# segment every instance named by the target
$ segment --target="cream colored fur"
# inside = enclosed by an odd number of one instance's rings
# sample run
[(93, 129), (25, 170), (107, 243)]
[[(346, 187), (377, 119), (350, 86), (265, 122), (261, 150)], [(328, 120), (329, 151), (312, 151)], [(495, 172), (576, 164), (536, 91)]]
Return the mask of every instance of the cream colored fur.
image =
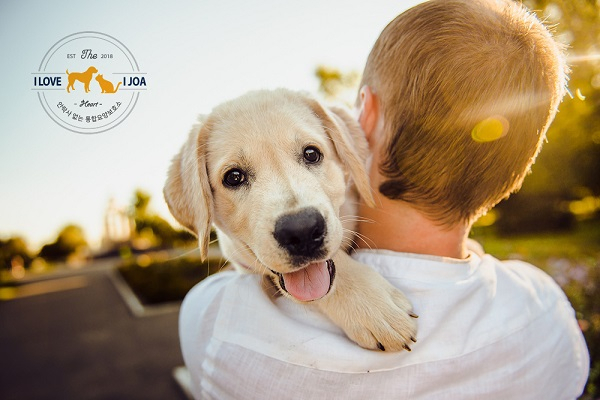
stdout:
[[(222, 252), (238, 270), (272, 276), (272, 281), (285, 296), (273, 272), (284, 274), (298, 269), (291, 257), (273, 238), (274, 222), (284, 214), (308, 207), (316, 208), (326, 221), (325, 258), (334, 260), (336, 275), (329, 293), (312, 302), (353, 340), (364, 348), (393, 351), (408, 349), (416, 334), (416, 325), (409, 301), (374, 270), (355, 261), (345, 252), (353, 238), (353, 229), (359, 193), (369, 205), (373, 202), (367, 175), (364, 166), (368, 151), (366, 141), (358, 124), (342, 109), (324, 107), (317, 101), (305, 95), (281, 89), (274, 91), (253, 92), (219, 106), (191, 130), (189, 138), (173, 161), (164, 192), (169, 208), (178, 221), (198, 236), (200, 251), (203, 258), (207, 256), (211, 225), (216, 227)], [(223, 183), (223, 176), (234, 166), (248, 171), (248, 185), (232, 190)], [(302, 148), (311, 144), (321, 150), (324, 158), (317, 168), (308, 167), (302, 163)]]

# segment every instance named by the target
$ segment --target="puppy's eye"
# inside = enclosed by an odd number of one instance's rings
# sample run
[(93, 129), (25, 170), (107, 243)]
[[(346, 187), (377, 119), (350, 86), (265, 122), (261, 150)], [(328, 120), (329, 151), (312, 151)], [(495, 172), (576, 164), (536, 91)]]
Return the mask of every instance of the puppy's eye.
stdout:
[(242, 170), (238, 169), (231, 169), (225, 173), (223, 180), (224, 185), (231, 187), (236, 187), (246, 182), (246, 175)]
[(307, 146), (304, 150), (303, 156), (306, 163), (309, 164), (315, 164), (321, 161), (322, 157), (322, 154), (319, 149), (314, 146)]

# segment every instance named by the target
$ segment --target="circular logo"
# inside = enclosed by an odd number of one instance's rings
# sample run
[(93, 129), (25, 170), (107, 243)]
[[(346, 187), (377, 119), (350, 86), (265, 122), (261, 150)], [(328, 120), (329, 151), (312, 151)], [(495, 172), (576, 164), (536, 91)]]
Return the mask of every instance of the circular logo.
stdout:
[(86, 31), (73, 34), (61, 39), (49, 49), (40, 64), (38, 71), (33, 73), (33, 90), (37, 91), (39, 100), (44, 110), (51, 119), (64, 128), (77, 133), (92, 134), (103, 132), (113, 128), (121, 123), (133, 111), (141, 91), (147, 90), (147, 75), (141, 71), (133, 55), (125, 45), (113, 37), (102, 33)]

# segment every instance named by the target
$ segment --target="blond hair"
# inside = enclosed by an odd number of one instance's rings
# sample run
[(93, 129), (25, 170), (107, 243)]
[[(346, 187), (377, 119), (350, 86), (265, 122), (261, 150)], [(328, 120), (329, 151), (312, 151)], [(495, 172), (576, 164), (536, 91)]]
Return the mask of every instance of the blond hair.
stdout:
[(565, 92), (567, 70), (561, 46), (556, 43), (544, 25), (521, 5), (509, 0), (432, 0), (416, 6), (395, 18), (384, 30), (371, 51), (364, 72), (361, 85), (369, 85), (377, 96), (384, 119), (384, 144), (380, 171), (385, 178), (378, 190), (387, 197), (408, 202), (433, 219), (447, 225), (475, 219), (520, 187), (542, 145), (549, 125)]

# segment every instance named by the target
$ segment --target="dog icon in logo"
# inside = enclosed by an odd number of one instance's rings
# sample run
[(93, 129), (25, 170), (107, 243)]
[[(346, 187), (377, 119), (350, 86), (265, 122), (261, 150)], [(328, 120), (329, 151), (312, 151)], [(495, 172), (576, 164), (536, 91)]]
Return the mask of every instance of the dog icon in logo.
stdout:
[(70, 93), (70, 89), (75, 90), (74, 83), (77, 81), (83, 82), (85, 91), (87, 93), (90, 91), (89, 86), (92, 79), (93, 74), (98, 72), (97, 68), (91, 66), (84, 72), (75, 72), (69, 73), (68, 68), (66, 72), (68, 76), (68, 81), (67, 92)]
[(98, 74), (95, 79), (99, 84), (102, 90), (102, 93), (116, 93), (119, 88), (122, 82), (118, 82), (117, 86), (115, 88), (112, 82), (107, 80), (103, 77), (103, 74)]

